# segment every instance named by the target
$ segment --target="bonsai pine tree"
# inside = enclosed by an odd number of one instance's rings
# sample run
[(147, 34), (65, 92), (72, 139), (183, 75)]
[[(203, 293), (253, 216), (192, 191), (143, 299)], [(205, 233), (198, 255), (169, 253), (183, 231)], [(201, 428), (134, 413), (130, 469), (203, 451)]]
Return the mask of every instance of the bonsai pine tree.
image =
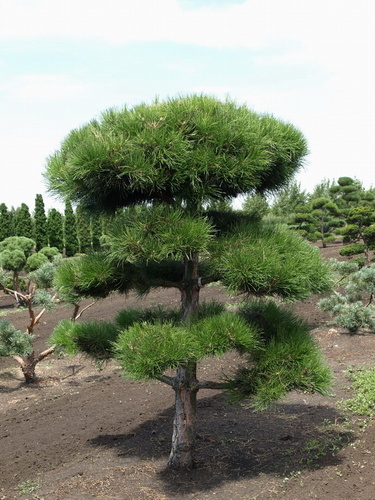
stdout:
[(330, 196), (340, 209), (342, 213), (345, 217), (352, 208), (363, 205), (367, 205), (373, 203), (374, 199), (373, 195), (364, 189), (361, 183), (357, 180), (347, 177), (340, 177), (337, 182), (330, 187), (329, 192)]
[(35, 235), (36, 249), (38, 252), (41, 248), (46, 247), (48, 242), (47, 237), (47, 218), (45, 212), (45, 208), (43, 198), (41, 194), (37, 194), (35, 200), (34, 223), (35, 231)]
[[(52, 286), (52, 282), (56, 266), (50, 262), (46, 256), (41, 253), (35, 253), (24, 259), (24, 267), (31, 271), (27, 276), (27, 289), (20, 291), (14, 289), (8, 288), (6, 276), (0, 269), (0, 283), (6, 292), (14, 296), (19, 304), (27, 308), (29, 316), (29, 321), (25, 332), (16, 329), (9, 321), (5, 320), (0, 321), (0, 356), (11, 356), (18, 364), (21, 367), (26, 383), (30, 383), (36, 381), (36, 365), (54, 351), (54, 346), (48, 347), (40, 353), (35, 352), (33, 344), (35, 338), (34, 334), (34, 330), (40, 321), (46, 310), (52, 307), (54, 301), (54, 297), (50, 290)], [(24, 248), (32, 243), (34, 247), (36, 243), (23, 237), (13, 237), (14, 240), (20, 240), (23, 244)], [(8, 243), (8, 250), (4, 250), (0, 255), (0, 262), (4, 254), (8, 255), (8, 252), (12, 252)], [(20, 244), (18, 248), (12, 253), (21, 252)]]
[(311, 205), (312, 210), (311, 214), (316, 224), (317, 236), (321, 239), (323, 248), (326, 248), (327, 242), (334, 241), (335, 237), (332, 233), (336, 227), (340, 225), (340, 221), (338, 218), (340, 213), (336, 204), (329, 199), (324, 197), (320, 197), (312, 200)]
[(341, 255), (346, 256), (350, 256), (364, 254), (366, 264), (368, 264), (370, 260), (370, 252), (375, 249), (375, 208), (371, 206), (357, 206), (349, 211), (346, 219), (348, 224), (342, 228), (341, 233), (343, 236), (343, 242), (348, 243), (340, 252)]
[[(71, 132), (48, 162), (46, 176), (51, 191), (93, 212), (107, 210), (117, 213), (115, 221), (106, 238), (106, 256), (87, 255), (80, 262), (81, 269), (65, 272), (60, 278), (67, 291), (83, 295), (95, 292), (103, 297), (112, 290), (123, 292), (135, 289), (142, 294), (160, 287), (174, 287), (181, 296), (181, 309), (178, 315), (170, 311), (158, 316), (151, 311), (121, 313), (114, 324), (78, 326), (72, 322), (59, 325), (51, 339), (75, 352), (83, 351), (95, 357), (115, 356), (126, 372), (142, 379), (157, 379), (171, 386), (175, 394), (175, 411), (169, 467), (188, 468), (194, 466), (197, 392), (204, 389), (224, 389), (240, 397), (250, 397), (258, 407), (263, 407), (293, 389), (326, 391), (330, 379), (329, 372), (308, 332), (307, 326), (292, 314), (272, 302), (255, 300), (238, 313), (198, 305), (200, 289), (208, 283), (220, 280), (232, 291), (251, 297), (279, 297), (289, 300), (300, 299), (330, 288), (329, 268), (319, 257), (318, 251), (294, 233), (280, 227), (264, 224), (241, 212), (206, 211), (204, 207), (215, 201), (227, 201), (238, 195), (273, 192), (288, 184), (300, 167), (307, 152), (306, 142), (301, 132), (292, 126), (267, 115), (260, 115), (230, 101), (223, 102), (207, 96), (194, 95), (106, 112), (99, 119)], [(197, 380), (197, 363), (206, 356), (219, 355), (236, 348), (244, 357), (244, 364), (234, 376), (220, 381)]]
[(296, 211), (289, 219), (288, 223), (290, 228), (297, 230), (303, 236), (312, 241), (321, 240), (323, 249), (327, 246), (327, 243), (335, 240), (336, 238), (334, 234), (337, 227), (341, 226), (345, 223), (340, 217), (340, 212), (336, 204), (330, 198), (321, 196), (323, 197), (315, 197), (308, 203), (304, 205), (300, 205), (296, 207)]

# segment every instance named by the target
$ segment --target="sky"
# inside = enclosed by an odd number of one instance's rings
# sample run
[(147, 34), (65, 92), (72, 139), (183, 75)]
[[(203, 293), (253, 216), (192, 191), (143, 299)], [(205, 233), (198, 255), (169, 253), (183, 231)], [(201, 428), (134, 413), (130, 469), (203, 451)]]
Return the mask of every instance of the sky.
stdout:
[(224, 100), (228, 97), (260, 113), (269, 113), (296, 126), (306, 137), (310, 152), (296, 180), (308, 193), (324, 179), (335, 180), (345, 175), (360, 180), (366, 188), (375, 187), (373, 156), (375, 129), (375, 2), (370, 0), (62, 0), (0, 0), (0, 203), (16, 208), (25, 202), (33, 211), (36, 194), (42, 194), (47, 209), (62, 207), (61, 201), (49, 196), (43, 176), (47, 159), (58, 147), (69, 132), (95, 118), (108, 108), (131, 107), (140, 103), (194, 93), (204, 93)]

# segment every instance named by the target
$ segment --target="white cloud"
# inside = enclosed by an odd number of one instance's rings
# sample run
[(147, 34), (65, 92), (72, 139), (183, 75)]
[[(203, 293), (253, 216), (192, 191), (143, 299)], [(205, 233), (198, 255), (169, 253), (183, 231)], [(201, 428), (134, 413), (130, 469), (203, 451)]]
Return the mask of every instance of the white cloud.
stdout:
[[(0, 0), (0, 39), (20, 51), (34, 42), (37, 66), (33, 74), (30, 64), (13, 68), (11, 58), (4, 58), (3, 68), (10, 73), (0, 88), (7, 100), (8, 117), (4, 122), (0, 149), (1, 165), (6, 165), (9, 173), (0, 186), (0, 203), (13, 188), (13, 199), (23, 187), (34, 195), (40, 188), (31, 188), (32, 180), (39, 177), (45, 158), (70, 129), (91, 118), (108, 106), (151, 100), (156, 93), (162, 97), (182, 92), (205, 92), (224, 99), (227, 95), (259, 112), (269, 112), (298, 126), (308, 138), (311, 152), (303, 177), (310, 180), (309, 188), (324, 178), (337, 178), (342, 175), (356, 175), (370, 186), (373, 175), (369, 167), (372, 160), (373, 118), (375, 114), (375, 59), (372, 52), (375, 41), (373, 25), (375, 6), (373, 0), (248, 0), (242, 3), (228, 2), (219, 9), (209, 4), (198, 8), (185, 8), (186, 2), (172, 0)], [(140, 41), (184, 44), (185, 59), (175, 50), (170, 60), (160, 59), (158, 68), (143, 49), (141, 64), (133, 65), (131, 59), (127, 71), (116, 71), (114, 79), (102, 79), (100, 61), (95, 59), (95, 46), (119, 49), (121, 45)], [(221, 57), (220, 49), (246, 49), (251, 63), (245, 60), (243, 69), (233, 66), (240, 79), (227, 78), (224, 58), (222, 78), (217, 70), (215, 80), (205, 67), (208, 59), (199, 57), (199, 50), (188, 51), (189, 45), (218, 49), (214, 55)], [(38, 47), (50, 45), (64, 47), (64, 69), (54, 63), (55, 73), (38, 58)], [(70, 51), (87, 50), (93, 45), (82, 71), (69, 61)], [(10, 174), (19, 171), (22, 182), (17, 187)], [(257, 81), (259, 74), (266, 74), (266, 88)], [(163, 70), (174, 78), (167, 82), (163, 78)], [(310, 73), (320, 77), (310, 81)], [(290, 75), (290, 86), (284, 78)], [(16, 187), (6, 188), (8, 182)]]
[(323, 0), (250, 0), (240, 3), (232, 3), (218, 9), (209, 6), (193, 9), (185, 9), (179, 0), (72, 0), (2, 0), (0, 27), (0, 37), (5, 40), (58, 39), (76, 41), (96, 40), (114, 44), (124, 44), (137, 41), (166, 41), (210, 47), (242, 47), (255, 50), (281, 46), (280, 55), (268, 61), (284, 64), (317, 64), (331, 72), (340, 71), (347, 66), (354, 71), (372, 73), (367, 67), (374, 68), (372, 50), (375, 40), (373, 25), (373, 14), (374, 8), (372, 0), (343, 0), (339, 2)]
[(48, 36), (81, 39), (91, 38), (104, 40), (113, 43), (126, 43), (130, 41), (146, 41), (165, 40), (182, 43), (191, 43), (207, 46), (260, 48), (271, 44), (282, 35), (284, 39), (294, 40), (303, 38), (317, 39), (317, 28), (323, 31), (323, 37), (330, 30), (329, 23), (335, 13), (326, 8), (326, 0), (314, 0), (314, 2), (302, 2), (298, 0), (264, 0), (260, 2), (256, 0), (249, 0), (243, 3), (228, 4), (225, 8), (217, 9), (208, 6), (197, 9), (184, 9), (182, 4), (176, 0), (104, 0), (30, 0), (3, 1), (0, 31), (2, 38), (19, 39)]
[(7, 40), (57, 39), (74, 42), (96, 40), (113, 44), (123, 44), (139, 41), (165, 41), (209, 47), (241, 47), (258, 51), (265, 48), (280, 48), (280, 56), (265, 56), (269, 64), (315, 64), (332, 73), (348, 68), (360, 74), (365, 73), (373, 79), (374, 67), (372, 50), (375, 40), (373, 25), (373, 0), (343, 0), (339, 2), (323, 0), (250, 0), (240, 3), (232, 3), (218, 9), (209, 6), (193, 9), (184, 9), (183, 4), (177, 0), (88, 0), (2, 0), (0, 27), (0, 38)]

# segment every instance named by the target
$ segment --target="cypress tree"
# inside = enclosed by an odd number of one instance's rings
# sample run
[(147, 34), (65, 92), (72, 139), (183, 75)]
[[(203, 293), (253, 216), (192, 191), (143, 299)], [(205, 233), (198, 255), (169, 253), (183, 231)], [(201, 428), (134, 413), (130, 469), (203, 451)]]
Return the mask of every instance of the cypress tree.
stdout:
[(58, 248), (60, 252), (63, 252), (63, 217), (61, 213), (56, 209), (52, 208), (48, 213), (47, 222), (47, 228), (48, 242), (49, 246)]
[(12, 235), (11, 226), (11, 215), (7, 208), (6, 204), (1, 202), (0, 207), (0, 241), (4, 240), (6, 238), (11, 236)]
[(45, 212), (45, 208), (43, 199), (41, 194), (37, 194), (35, 200), (34, 222), (35, 230), (35, 238), (37, 252), (48, 244), (47, 233), (47, 218)]
[(77, 205), (76, 214), (77, 231), (79, 246), (79, 253), (87, 253), (92, 250), (91, 231), (91, 227), (90, 215), (83, 209), (81, 205)]
[(77, 228), (76, 218), (71, 204), (68, 200), (65, 204), (64, 221), (64, 238), (65, 254), (68, 256), (72, 256), (76, 253), (78, 249)]
[(14, 220), (14, 232), (15, 236), (23, 236), (29, 238), (34, 239), (34, 230), (33, 221), (30, 213), (29, 208), (25, 203), (22, 203), (20, 207), (15, 211)]

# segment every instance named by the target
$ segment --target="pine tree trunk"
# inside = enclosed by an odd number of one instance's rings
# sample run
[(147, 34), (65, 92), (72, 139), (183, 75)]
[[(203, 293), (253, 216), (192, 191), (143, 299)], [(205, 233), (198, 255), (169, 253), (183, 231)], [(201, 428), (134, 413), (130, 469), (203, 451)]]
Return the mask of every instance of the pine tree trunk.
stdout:
[(37, 378), (35, 373), (36, 365), (39, 361), (37, 356), (36, 357), (34, 351), (28, 355), (22, 357), (14, 356), (20, 365), (25, 379), (25, 383), (27, 384), (35, 382)]
[(199, 304), (199, 294), (200, 288), (198, 282), (198, 265), (199, 259), (198, 254), (196, 251), (189, 260), (186, 256), (185, 261), (185, 266), (182, 291), (181, 293), (182, 313), (182, 321), (189, 321), (196, 311)]
[(174, 469), (190, 469), (194, 467), (195, 463), (196, 418), (196, 403), (197, 395), (196, 364), (192, 363), (188, 365), (179, 367), (175, 379), (175, 412), (173, 426), (172, 446), (169, 459), (168, 466)]
[(36, 363), (31, 359), (26, 363), (24, 367), (22, 367), (22, 371), (24, 375), (26, 384), (31, 383), (36, 381), (36, 375), (35, 371)]
[[(192, 361), (188, 362), (184, 365), (179, 367), (174, 381), (175, 399), (175, 411), (173, 425), (172, 446), (168, 464), (169, 467), (175, 469), (189, 469), (194, 467), (195, 459), (196, 419), (197, 381), (196, 376), (196, 363)], [(198, 265), (198, 253), (194, 253), (191, 259), (185, 257), (185, 269), (183, 281), (182, 299), (182, 320), (188, 322), (196, 311), (199, 304)]]
[(36, 371), (36, 365), (50, 354), (55, 350), (55, 346), (51, 346), (38, 355), (35, 355), (35, 351), (25, 356), (14, 355), (13, 358), (20, 366), (24, 376), (26, 384), (32, 383), (37, 381)]
[(19, 280), (19, 275), (18, 271), (14, 271), (13, 274), (13, 287), (17, 292), (21, 292), (21, 290)]

